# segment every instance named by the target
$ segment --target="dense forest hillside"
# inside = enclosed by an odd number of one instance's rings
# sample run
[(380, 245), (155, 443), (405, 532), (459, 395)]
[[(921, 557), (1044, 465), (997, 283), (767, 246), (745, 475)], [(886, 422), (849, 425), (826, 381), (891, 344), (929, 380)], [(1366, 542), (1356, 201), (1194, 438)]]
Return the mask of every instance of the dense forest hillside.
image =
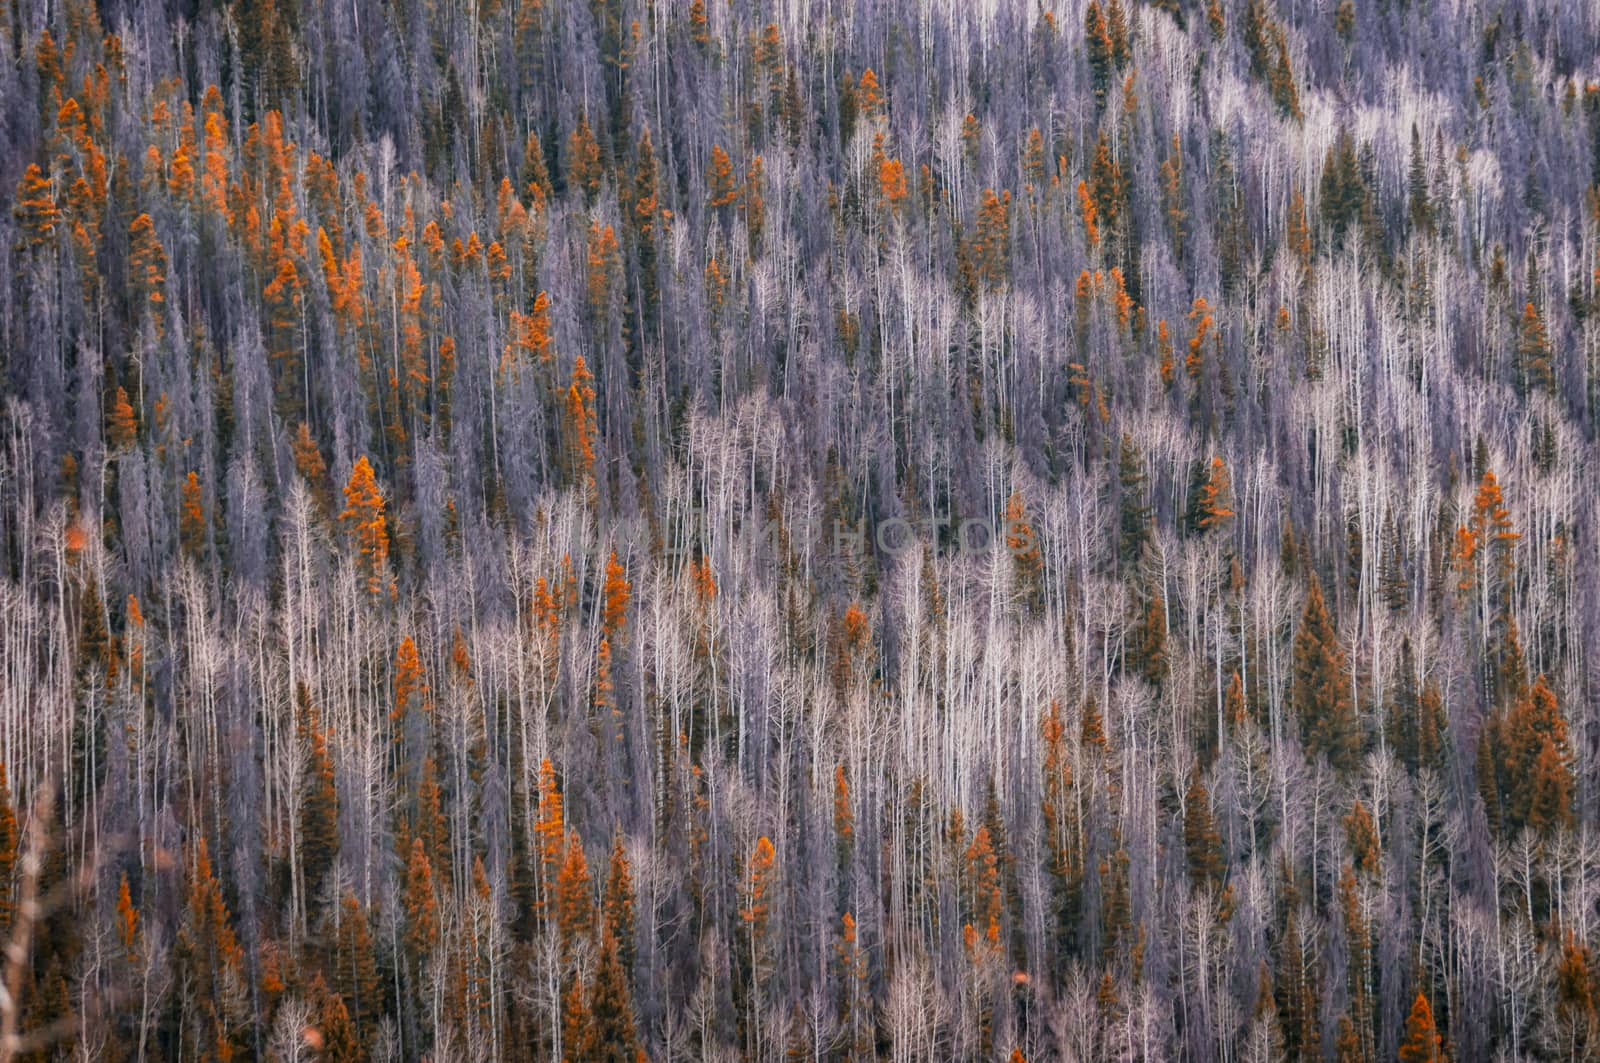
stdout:
[(1600, 5), (1586, 0), (175, 0), (5, 0), (0, 17), (0, 557), (0, 1060), (477, 1060), (1443, 1061), (1600, 1058), (1600, 117)]

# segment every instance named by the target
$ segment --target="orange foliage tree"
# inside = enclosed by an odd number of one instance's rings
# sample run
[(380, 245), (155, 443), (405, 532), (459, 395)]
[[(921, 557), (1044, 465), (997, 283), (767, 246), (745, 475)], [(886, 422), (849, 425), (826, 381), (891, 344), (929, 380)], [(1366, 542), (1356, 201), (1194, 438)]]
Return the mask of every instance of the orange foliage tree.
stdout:
[(604, 585), (602, 591), (602, 626), (606, 636), (613, 636), (622, 630), (627, 618), (627, 612), (631, 598), (631, 584), (626, 578), (626, 569), (620, 562), (614, 549), (610, 553), (606, 564)]
[(1231, 484), (1226, 464), (1220, 456), (1213, 456), (1207, 478), (1201, 492), (1198, 518), (1197, 523), (1202, 532), (1210, 531), (1222, 525), (1235, 514), (1231, 507)]
[(180, 515), (180, 544), (185, 555), (197, 560), (203, 556), (207, 540), (207, 523), (202, 504), (202, 491), (196, 471), (191, 470), (186, 476), (182, 485)]
[(13, 215), (18, 221), (30, 247), (41, 248), (49, 242), (53, 235), (60, 216), (50, 178), (38, 164), (30, 163), (19, 182), (14, 197)]
[(164, 248), (155, 234), (152, 220), (148, 214), (140, 214), (131, 222), (129, 230), (129, 278), (136, 306), (141, 305), (149, 315), (158, 336), (162, 334), (161, 311), (165, 301), (167, 258)]
[[(357, 459), (343, 492), (346, 500), (346, 507), (340, 515), (357, 545), (368, 590), (375, 595), (384, 589), (387, 576), (387, 562), (390, 542), (385, 513), (385, 502), (368, 458), (364, 455)], [(393, 592), (392, 580), (388, 587)]]
[(578, 355), (575, 360), (570, 383), (565, 396), (566, 462), (570, 483), (583, 484), (592, 492), (594, 485), (595, 448), (597, 429), (595, 409), (596, 392), (593, 386), (593, 378), (582, 356)]
[(580, 837), (576, 831), (569, 831), (562, 861), (556, 880), (556, 921), (563, 954), (570, 956), (577, 941), (592, 938), (594, 931), (594, 904), (591, 889), (591, 878)]
[(709, 205), (714, 208), (730, 206), (736, 202), (739, 196), (739, 189), (730, 157), (720, 145), (712, 145), (710, 168), (707, 179), (709, 191)]
[(185, 1036), (194, 1038), (185, 1054), (198, 1058), (231, 1059), (238, 1049), (233, 1040), (239, 1021), (238, 979), (242, 979), (244, 953), (236, 938), (219, 879), (215, 875), (204, 836), (196, 840), (188, 885), (184, 918), (173, 949), (187, 997), (193, 1002), (199, 1021)]
[(1401, 1063), (1445, 1063), (1445, 1057), (1435, 1023), (1431, 1007), (1425, 994), (1419, 991), (1413, 1003), (1406, 1023), (1404, 1036), (1398, 1051), (1398, 1057)]
[(107, 412), (107, 435), (113, 449), (123, 450), (131, 446), (135, 439), (138, 425), (135, 413), (125, 388), (118, 385)]
[(538, 775), (537, 788), (538, 793), (537, 816), (534, 828), (538, 853), (538, 869), (535, 908), (541, 919), (554, 914), (556, 907), (553, 897), (556, 885), (557, 871), (563, 857), (566, 834), (562, 793), (557, 783), (552, 763), (547, 757), (541, 763)]
[(765, 936), (770, 919), (771, 893), (774, 883), (775, 847), (767, 836), (762, 834), (748, 860), (740, 911), (740, 917), (749, 934), (752, 950), (758, 949)]
[(599, 193), (601, 179), (603, 175), (599, 148), (585, 113), (579, 115), (578, 123), (568, 138), (568, 166), (571, 183), (581, 189), (588, 203), (592, 205)]

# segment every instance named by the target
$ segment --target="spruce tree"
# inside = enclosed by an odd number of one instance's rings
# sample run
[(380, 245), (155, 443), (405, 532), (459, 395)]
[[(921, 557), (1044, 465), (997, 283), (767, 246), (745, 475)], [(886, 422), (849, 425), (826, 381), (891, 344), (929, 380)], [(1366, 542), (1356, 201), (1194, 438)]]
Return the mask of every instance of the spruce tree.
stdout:
[(425, 972), (427, 962), (438, 945), (439, 923), (438, 898), (434, 884), (433, 869), (421, 838), (413, 838), (405, 871), (403, 889), (403, 902), (405, 913), (404, 939), (413, 978), (418, 978)]
[(1222, 849), (1221, 837), (1215, 826), (1208, 792), (1197, 771), (1192, 773), (1185, 797), (1184, 838), (1187, 863), (1191, 882), (1197, 887), (1206, 888), (1220, 885), (1227, 865)]
[(1326, 756), (1334, 770), (1347, 774), (1357, 766), (1361, 752), (1361, 735), (1352, 704), (1344, 651), (1324, 600), (1320, 580), (1313, 574), (1300, 624), (1294, 639), (1291, 701), (1298, 721), (1302, 746), (1309, 757)]
[(1600, 1045), (1600, 988), (1597, 984), (1592, 952), (1588, 945), (1569, 930), (1566, 934), (1555, 976), (1556, 1015), (1558, 1035), (1561, 1039), (1561, 1055), (1565, 1058), (1592, 1058), (1592, 1054)]
[(1144, 680), (1159, 690), (1164, 684), (1169, 672), (1170, 663), (1167, 648), (1167, 608), (1163, 599), (1158, 595), (1150, 598), (1145, 608), (1142, 622), (1137, 629), (1135, 648), (1138, 669)]
[(1097, 0), (1090, 0), (1085, 12), (1084, 40), (1091, 72), (1091, 79), (1097, 110), (1104, 107), (1113, 74), (1114, 44), (1102, 8)]
[(235, 1037), (239, 1034), (244, 953), (236, 937), (231, 916), (224, 901), (221, 882), (214, 873), (205, 838), (196, 841), (188, 883), (184, 917), (174, 948), (186, 1004), (198, 1020), (185, 1034), (185, 1043), (194, 1057), (228, 1058), (238, 1047)]
[(635, 895), (630, 866), (623, 845), (623, 836), (619, 831), (614, 838), (603, 900), (603, 932), (616, 941), (619, 958), (628, 977), (632, 977), (636, 955), (635, 932)]
[(1120, 441), (1118, 467), (1118, 564), (1124, 568), (1136, 562), (1151, 534), (1151, 512), (1146, 493), (1146, 477), (1140, 452), (1130, 433), (1124, 432)]
[(588, 1016), (594, 1050), (583, 1058), (598, 1063), (636, 1063), (637, 1035), (628, 976), (620, 955), (620, 945), (608, 929), (602, 934), (598, 963), (589, 988)]
[(308, 892), (314, 896), (337, 857), (339, 845), (338, 824), (338, 801), (333, 764), (327, 748), (327, 732), (322, 728), (320, 717), (303, 682), (297, 686), (296, 698), (299, 711), (299, 740), (307, 745), (308, 756), (301, 782), (302, 794), (299, 824), (302, 852), (304, 882)]
[(1425, 994), (1419, 991), (1411, 1007), (1398, 1053), (1399, 1063), (1446, 1063), (1441, 1041), (1436, 1029), (1432, 1010)]
[(1424, 235), (1431, 234), (1433, 225), (1433, 214), (1430, 200), (1428, 175), (1419, 130), (1414, 122), (1411, 128), (1410, 160), (1408, 171), (1408, 212), (1413, 231)]
[(376, 950), (366, 911), (353, 893), (346, 893), (341, 903), (332, 959), (334, 990), (344, 1003), (353, 1022), (360, 1043), (369, 1048), (384, 1010), (384, 983), (378, 969)]

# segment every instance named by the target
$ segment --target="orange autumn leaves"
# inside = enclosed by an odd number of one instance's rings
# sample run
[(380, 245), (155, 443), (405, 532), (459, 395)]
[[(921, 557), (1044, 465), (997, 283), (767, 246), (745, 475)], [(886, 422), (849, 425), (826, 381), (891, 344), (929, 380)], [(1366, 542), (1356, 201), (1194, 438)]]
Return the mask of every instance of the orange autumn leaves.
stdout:
[(618, 634), (626, 620), (628, 607), (631, 600), (631, 584), (625, 577), (626, 571), (613, 549), (606, 564), (603, 592), (602, 624), (605, 637), (612, 637)]
[(594, 469), (596, 457), (595, 449), (598, 430), (595, 408), (596, 391), (593, 385), (593, 376), (580, 354), (575, 360), (570, 383), (565, 396), (564, 411), (565, 457), (571, 482), (584, 484), (591, 497), (595, 489)]
[(550, 298), (546, 292), (539, 291), (527, 315), (512, 309), (509, 318), (509, 340), (504, 349), (499, 369), (500, 379), (503, 384), (513, 376), (519, 366), (527, 362), (543, 365), (549, 363), (553, 356), (550, 313)]
[(30, 163), (18, 184), (14, 198), (13, 213), (20, 225), (27, 244), (33, 247), (45, 247), (52, 238), (60, 217), (49, 177), (39, 165)]
[(390, 594), (394, 594), (394, 583), (388, 576), (388, 558), (390, 543), (383, 493), (378, 486), (370, 460), (364, 455), (357, 460), (344, 490), (346, 506), (340, 517), (358, 548), (362, 575), (369, 592), (376, 595), (387, 589)]
[(753, 939), (758, 941), (765, 935), (771, 915), (771, 895), (775, 881), (775, 848), (769, 837), (762, 835), (758, 840), (748, 860), (740, 916)]
[(616, 741), (623, 741), (622, 714), (613, 696), (614, 688), (612, 679), (613, 645), (624, 637), (623, 629), (631, 596), (631, 585), (625, 577), (625, 570), (613, 549), (607, 562), (601, 596), (602, 633), (597, 652), (593, 704), (596, 712), (609, 712), (613, 723), (613, 736)]
[(1504, 585), (1514, 567), (1512, 548), (1521, 535), (1515, 530), (1498, 481), (1492, 470), (1486, 470), (1476, 492), (1469, 521), (1459, 526), (1455, 534), (1454, 563), (1458, 577), (1458, 589), (1464, 593), (1469, 591), (1480, 574), (1484, 574), (1483, 557), (1487, 548), (1494, 560), (1493, 577)]

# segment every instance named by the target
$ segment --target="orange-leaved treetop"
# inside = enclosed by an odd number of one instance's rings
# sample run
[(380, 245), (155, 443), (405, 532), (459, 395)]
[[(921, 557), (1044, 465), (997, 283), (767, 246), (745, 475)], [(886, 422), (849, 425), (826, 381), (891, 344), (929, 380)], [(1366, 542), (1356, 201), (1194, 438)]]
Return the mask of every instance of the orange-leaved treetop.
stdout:
[[(377, 594), (384, 590), (388, 576), (387, 563), (390, 542), (385, 513), (385, 501), (368, 458), (364, 455), (357, 459), (343, 492), (346, 500), (346, 507), (340, 516), (358, 547), (361, 570), (370, 593)], [(393, 581), (386, 584), (392, 594)]]

